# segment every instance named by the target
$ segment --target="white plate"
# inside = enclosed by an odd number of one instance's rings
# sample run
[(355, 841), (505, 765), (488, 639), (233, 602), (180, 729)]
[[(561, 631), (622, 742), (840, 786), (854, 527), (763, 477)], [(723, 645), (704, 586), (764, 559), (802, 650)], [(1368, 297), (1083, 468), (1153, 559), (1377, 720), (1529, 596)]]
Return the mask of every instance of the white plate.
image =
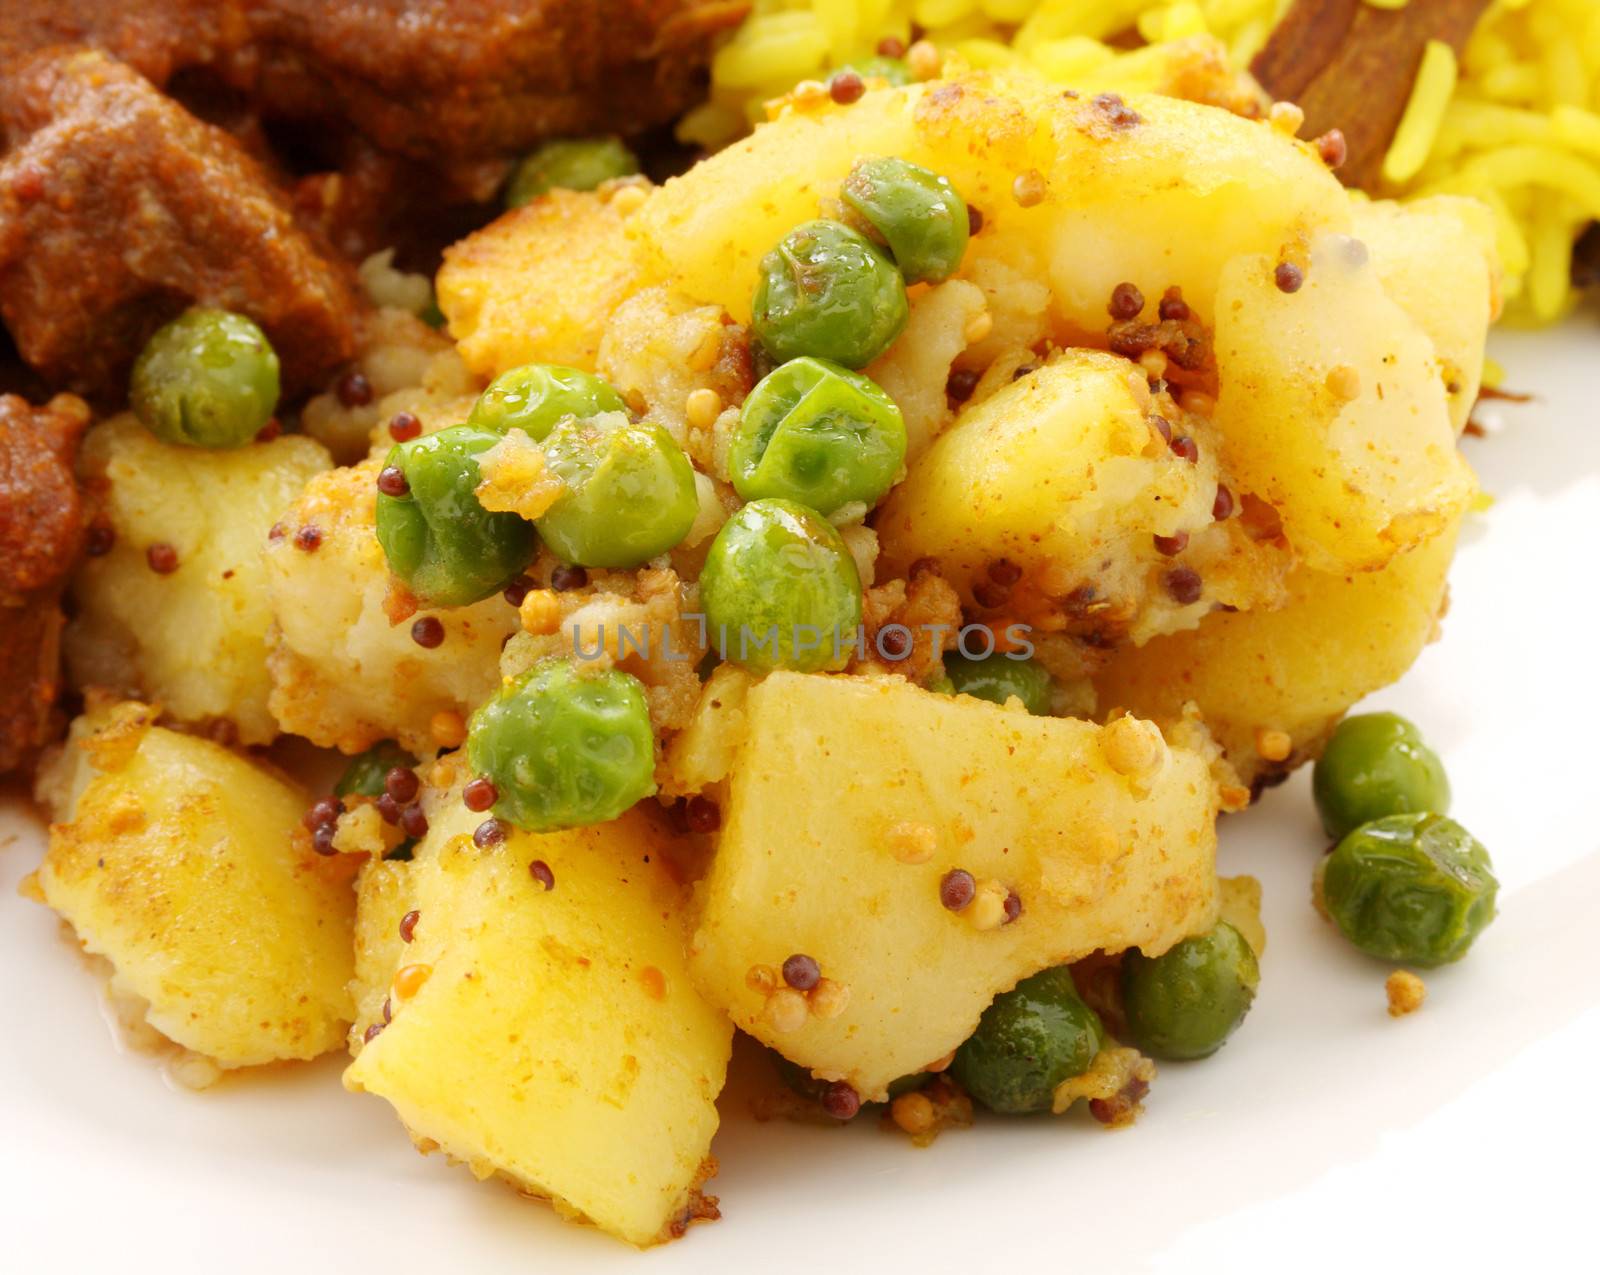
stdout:
[(1376, 698), (1415, 717), (1444, 756), (1456, 791), (1455, 813), (1491, 848), (1502, 883), (1501, 915), (1462, 965), (1430, 975), (1426, 1009), (1405, 1021), (1385, 1016), (1384, 968), (1349, 949), (1309, 907), (1309, 876), (1322, 848), (1303, 773), (1222, 829), (1223, 870), (1262, 878), (1269, 941), (1260, 996), (1242, 1032), (1212, 1061), (1164, 1067), (1137, 1127), (1109, 1134), (1085, 1118), (986, 1121), (920, 1152), (866, 1120), (842, 1130), (755, 1124), (740, 1093), (729, 1094), (716, 1147), (724, 1219), (645, 1257), (595, 1233), (560, 1224), (548, 1210), (413, 1151), (385, 1103), (342, 1092), (339, 1059), (193, 1094), (170, 1087), (149, 1058), (119, 1053), (91, 978), (47, 911), (16, 896), (15, 885), (41, 854), (38, 830), (0, 811), (0, 927), (0, 1208), (7, 1270), (400, 1271), (427, 1257), (468, 1275), (508, 1272), (922, 1270), (1320, 1269), (1481, 1268), (1496, 1258), (1524, 1270), (1544, 1252), (1558, 1270), (1592, 1265), (1593, 1172), (1582, 1157), (1600, 1130), (1600, 945), (1600, 833), (1594, 813), (1597, 658), (1600, 425), (1593, 410), (1600, 341), (1590, 315), (1553, 334), (1499, 334), (1494, 345), (1513, 386), (1536, 392), (1537, 402), (1482, 412), (1500, 430), (1465, 447), (1498, 502), (1465, 533), (1444, 634), (1400, 685)]

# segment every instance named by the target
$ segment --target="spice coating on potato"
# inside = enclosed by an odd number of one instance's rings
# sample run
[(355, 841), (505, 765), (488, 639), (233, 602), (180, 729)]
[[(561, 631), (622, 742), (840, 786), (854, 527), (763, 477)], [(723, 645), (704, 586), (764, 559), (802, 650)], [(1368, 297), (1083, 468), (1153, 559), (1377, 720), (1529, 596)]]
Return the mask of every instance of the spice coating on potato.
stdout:
[(84, 948), (112, 962), (114, 987), (148, 1001), (147, 1021), (169, 1039), (228, 1068), (315, 1057), (340, 1045), (353, 1010), (349, 990), (354, 899), (347, 863), (314, 855), (300, 822), (309, 798), (295, 785), (210, 741), (153, 726), (154, 709), (128, 701), (79, 719), (65, 748), (41, 779), (42, 796), (53, 797), (49, 851), (36, 877), (43, 899), (73, 925)]

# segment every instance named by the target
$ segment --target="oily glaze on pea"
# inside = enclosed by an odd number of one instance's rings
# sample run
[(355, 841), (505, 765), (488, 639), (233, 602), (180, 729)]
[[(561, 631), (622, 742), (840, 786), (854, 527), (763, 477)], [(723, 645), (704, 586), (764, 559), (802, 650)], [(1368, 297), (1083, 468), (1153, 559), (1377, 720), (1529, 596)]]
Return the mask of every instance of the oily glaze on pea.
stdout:
[(1334, 732), (1313, 770), (1313, 796), (1327, 834), (1337, 840), (1367, 821), (1405, 812), (1447, 813), (1450, 802), (1450, 785), (1438, 756), (1424, 743), (1417, 728), (1405, 718), (1392, 713), (1373, 713), (1347, 717)]
[(149, 340), (134, 364), (129, 389), (130, 406), (143, 425), (164, 442), (211, 449), (235, 448), (250, 443), (272, 417), (278, 402), (280, 387), (279, 360), (263, 331), (247, 317), (220, 309), (193, 308), (159, 329)]
[(1241, 1023), (1252, 1002), (1259, 983), (1259, 968), (1255, 954), (1236, 927), (1221, 921), (1209, 933), (1184, 940), (1158, 957), (1147, 957), (1135, 950), (1127, 953), (1122, 962), (1122, 992), (1128, 1028), (1139, 1050), (1158, 1058), (1179, 1060), (1203, 1058), (1215, 1052)]
[(676, 546), (688, 533), (699, 510), (694, 471), (683, 451), (665, 431), (652, 423), (630, 423), (623, 413), (611, 413), (588, 420), (565, 419), (542, 441), (546, 464), (562, 481), (566, 490), (535, 523), (547, 547), (566, 563), (588, 567), (631, 568)]
[(1495, 916), (1498, 885), (1487, 850), (1458, 823), (1440, 814), (1407, 812), (1372, 821), (1349, 833), (1319, 866), (1319, 891), (1323, 906), (1341, 932), (1359, 949), (1386, 961), (1432, 967), (1460, 959)]
[(909, 313), (904, 280), (889, 258), (861, 234), (837, 221), (815, 220), (793, 229), (760, 263), (759, 280), (752, 304), (752, 326), (764, 349), (778, 363), (809, 355), (859, 370), (883, 353), (904, 328)]
[(485, 511), (474, 491), (481, 479), (477, 456), (500, 441), (495, 434), (467, 426), (456, 426), (395, 446), (384, 465), (401, 469), (410, 488), (404, 496), (377, 495), (376, 532), (391, 569), (426, 606), (465, 606), (503, 589), (531, 559), (537, 546), (533, 526), (513, 513)]
[(890, 397), (869, 378), (828, 361), (807, 357), (786, 362), (763, 379), (745, 401), (729, 453), (733, 485), (744, 500), (774, 497), (789, 499), (828, 515), (857, 501), (871, 507), (889, 490), (903, 466), (906, 452), (906, 432), (901, 412)]
[(970, 1095), (989, 1110), (1012, 1115), (1050, 1111), (1055, 1087), (1088, 1069), (1106, 1037), (1099, 1017), (1078, 996), (1070, 971), (1064, 966), (1045, 970), (1019, 982), (1015, 988), (996, 997), (983, 1015), (974, 1034), (957, 1049), (950, 1071)]
[(475, 402), (466, 424), (501, 435), (514, 428), (523, 430), (535, 442), (542, 442), (557, 423), (568, 417), (587, 419), (605, 412), (626, 411), (626, 404), (618, 393), (601, 378), (575, 368), (546, 364), (530, 364), (509, 370), (495, 379)]
[(334, 789), (335, 795), (342, 797), (356, 795), (377, 799), (385, 792), (385, 779), (389, 771), (397, 767), (414, 767), (417, 760), (391, 740), (384, 740), (352, 758)]
[(841, 668), (848, 662), (861, 620), (862, 593), (855, 563), (836, 529), (815, 511), (789, 501), (768, 499), (747, 503), (726, 522), (713, 542), (700, 577), (701, 603), (712, 639), (724, 658), (759, 672), (780, 668), (810, 673)]
[(548, 142), (518, 162), (505, 190), (504, 202), (507, 209), (516, 208), (553, 189), (592, 191), (608, 180), (639, 173), (638, 159), (620, 140), (611, 137), (580, 139), (562, 139)]
[(945, 280), (959, 268), (970, 236), (967, 205), (947, 179), (927, 169), (896, 157), (859, 160), (841, 186), (841, 197), (847, 206), (882, 238), (907, 283)]
[(1053, 681), (1047, 670), (1031, 658), (1015, 658), (999, 652), (973, 660), (954, 652), (945, 656), (945, 672), (951, 686), (949, 693), (967, 695), (1002, 705), (1011, 697), (1019, 698), (1029, 713), (1035, 715), (1050, 715)]
[(469, 725), (466, 753), (475, 772), (492, 780), (498, 792), (494, 814), (527, 831), (547, 831), (610, 821), (654, 791), (655, 746), (645, 695), (639, 680), (614, 668), (596, 673), (560, 659), (540, 663), (503, 688), (474, 714)]

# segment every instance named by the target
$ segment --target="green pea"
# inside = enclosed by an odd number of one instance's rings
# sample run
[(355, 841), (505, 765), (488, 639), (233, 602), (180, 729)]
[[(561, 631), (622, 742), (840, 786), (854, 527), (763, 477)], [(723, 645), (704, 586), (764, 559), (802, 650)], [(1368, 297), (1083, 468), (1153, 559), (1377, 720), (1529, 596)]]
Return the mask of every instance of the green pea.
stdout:
[(1012, 1115), (1050, 1111), (1056, 1086), (1088, 1070), (1106, 1037), (1099, 1017), (1079, 998), (1068, 967), (1050, 968), (1021, 981), (1011, 991), (999, 994), (985, 1011), (974, 1034), (957, 1049), (950, 1071), (970, 1095), (989, 1110)]
[(565, 490), (535, 523), (547, 547), (566, 563), (588, 567), (631, 568), (674, 547), (689, 533), (699, 509), (693, 467), (671, 436), (654, 423), (630, 423), (624, 414), (614, 413), (589, 420), (565, 419), (550, 432), (543, 444), (546, 464), (563, 482)]
[(752, 305), (752, 328), (769, 355), (779, 362), (808, 355), (829, 360), (855, 370), (865, 366), (886, 350), (906, 325), (908, 306), (903, 278), (886, 255), (860, 233), (836, 221), (816, 220), (795, 228), (760, 262), (760, 276)]
[(514, 169), (505, 191), (504, 202), (508, 209), (521, 206), (555, 188), (590, 192), (608, 180), (639, 173), (639, 165), (636, 156), (616, 137), (562, 139), (548, 142), (520, 160)]
[(1179, 1060), (1203, 1058), (1215, 1052), (1241, 1023), (1252, 1002), (1259, 983), (1259, 967), (1254, 952), (1238, 930), (1227, 922), (1219, 922), (1209, 933), (1184, 940), (1158, 957), (1147, 957), (1135, 950), (1125, 954), (1122, 964), (1122, 992), (1128, 1027), (1139, 1049), (1158, 1058)]
[(830, 77), (848, 71), (854, 72), (864, 81), (883, 80), (893, 87), (901, 87), (911, 83), (911, 74), (908, 66), (903, 59), (881, 56), (874, 56), (857, 60), (836, 68), (830, 73)]
[(798, 358), (779, 367), (760, 382), (745, 401), (728, 456), (734, 487), (745, 500), (776, 496), (804, 504), (827, 515), (850, 503), (876, 504), (890, 488), (903, 467), (907, 435), (900, 410), (880, 387), (863, 375), (817, 358)]
[(399, 469), (407, 486), (403, 495), (378, 494), (375, 530), (391, 569), (426, 606), (465, 606), (503, 589), (529, 563), (537, 547), (533, 526), (512, 512), (487, 512), (478, 501), (474, 491), (481, 480), (477, 456), (500, 441), (496, 434), (462, 425), (413, 439), (390, 450), (384, 469)]
[(352, 758), (334, 789), (334, 794), (340, 797), (358, 795), (376, 799), (385, 792), (385, 779), (389, 771), (397, 767), (414, 767), (417, 760), (391, 740), (384, 740)]
[(1324, 907), (1341, 932), (1359, 949), (1383, 960), (1425, 966), (1449, 963), (1462, 957), (1495, 916), (1498, 885), (1487, 850), (1456, 821), (1435, 813), (1401, 813), (1375, 820), (1347, 834), (1319, 866), (1318, 891)]
[(160, 328), (147, 343), (134, 363), (130, 383), (130, 404), (137, 417), (155, 436), (169, 443), (212, 449), (236, 448), (249, 443), (274, 415), (280, 392), (279, 361), (264, 332), (246, 316), (219, 309), (193, 308)]
[(842, 200), (886, 242), (891, 254), (907, 283), (944, 280), (958, 269), (969, 241), (968, 207), (946, 178), (918, 165), (896, 158), (878, 158), (859, 161), (841, 186)]
[(470, 721), (466, 749), (473, 769), (493, 782), (499, 795), (494, 812), (523, 830), (539, 832), (607, 822), (656, 791), (654, 739), (644, 690), (636, 678), (615, 669), (590, 671), (560, 659), (541, 662), (505, 687), (479, 709)]
[(996, 651), (982, 658), (972, 659), (952, 651), (944, 657), (945, 671), (953, 689), (948, 693), (968, 695), (1002, 705), (1013, 696), (1021, 700), (1028, 712), (1034, 715), (1050, 715), (1054, 680), (1047, 670), (1031, 658), (1015, 658)]
[(531, 364), (509, 370), (496, 378), (475, 402), (466, 424), (502, 435), (514, 428), (523, 430), (534, 442), (542, 442), (556, 424), (565, 418), (587, 419), (605, 412), (626, 411), (626, 404), (619, 394), (602, 379), (584, 371), (559, 365)]
[(762, 673), (779, 667), (808, 673), (844, 667), (861, 622), (862, 592), (854, 561), (836, 529), (813, 510), (786, 500), (764, 499), (746, 504), (725, 523), (713, 542), (700, 577), (700, 598), (712, 638), (723, 657)]
[(1327, 835), (1336, 840), (1370, 820), (1397, 813), (1429, 811), (1446, 814), (1450, 804), (1450, 785), (1438, 756), (1423, 741), (1415, 725), (1394, 713), (1371, 713), (1346, 718), (1335, 731), (1313, 769), (1313, 795)]

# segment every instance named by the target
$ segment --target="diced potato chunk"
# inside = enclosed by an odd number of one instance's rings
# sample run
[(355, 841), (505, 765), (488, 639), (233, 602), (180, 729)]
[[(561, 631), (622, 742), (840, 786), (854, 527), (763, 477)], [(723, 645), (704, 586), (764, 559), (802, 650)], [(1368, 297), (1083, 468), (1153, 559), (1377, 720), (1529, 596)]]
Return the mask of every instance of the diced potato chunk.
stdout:
[[(1274, 600), (1286, 558), (1213, 522), (1212, 506), (1220, 482), (1215, 447), (1204, 435), (1195, 464), (1175, 455), (1152, 424), (1143, 372), (1120, 356), (1073, 350), (966, 411), (924, 454), (886, 503), (877, 523), (887, 573), (902, 573), (920, 558), (933, 558), (971, 609), (992, 565), (1003, 560), (1022, 570), (1006, 614), (1045, 627), (1044, 616), (1075, 590), (1094, 604), (1062, 615), (1062, 623), (1088, 620), (1102, 640), (1146, 637), (1195, 624), (1217, 601), (1246, 608), (1264, 597)], [(1156, 544), (1155, 536), (1194, 538), (1182, 563), (1200, 565), (1206, 593), (1179, 603), (1163, 583), (1174, 562)]]
[[(637, 1246), (671, 1237), (696, 1212), (731, 1044), (731, 1026), (694, 990), (685, 965), (684, 891), (668, 870), (672, 839), (659, 813), (638, 809), (606, 825), (546, 835), (516, 833), (494, 849), (477, 849), (469, 834), (484, 817), (464, 810), (458, 786), (427, 801), (431, 829), (412, 862), (369, 865), (361, 887), (361, 1012), (370, 1021), (387, 995), (393, 1020), (363, 1046), (346, 1074), (346, 1086), (388, 1099), (416, 1140), (427, 1139), (483, 1177), (495, 1173)], [(400, 991), (415, 974), (396, 978), (396, 965), (426, 970), (426, 979), (409, 998)], [(396, 937), (397, 918), (413, 908), (418, 914), (409, 944)], [(535, 859), (547, 866), (555, 883), (548, 892), (529, 869)]]
[[(264, 665), (271, 611), (266, 599), (261, 554), (270, 528), (310, 477), (331, 465), (324, 449), (305, 437), (289, 436), (232, 450), (213, 451), (169, 445), (156, 439), (130, 414), (121, 414), (89, 432), (80, 461), (80, 471), (116, 538), (107, 554), (86, 558), (71, 587), (79, 610), (66, 635), (67, 665), (75, 683), (135, 692), (159, 702), (172, 717), (184, 722), (231, 721), (246, 744), (268, 743), (278, 732), (267, 706), (270, 682)], [(159, 543), (175, 550), (176, 569), (164, 574), (153, 569), (146, 552)]]
[(530, 362), (546, 362), (594, 370), (601, 336), (612, 311), (635, 289), (637, 276), (623, 214), (600, 194), (556, 190), (510, 212), (446, 250), (445, 261), (437, 277), (438, 302), (463, 357), (474, 371), (489, 377)]
[(1453, 196), (1439, 196), (1400, 203), (1389, 200), (1361, 201), (1353, 205), (1353, 234), (1367, 245), (1386, 292), (1432, 341), (1448, 401), (1451, 420), (1458, 434), (1465, 425), (1475, 403), (1481, 381), (1485, 332), (1500, 310), (1493, 212), (1479, 200)]
[[(470, 606), (433, 612), (444, 626), (445, 640), (435, 649), (423, 648), (411, 639), (412, 615), (392, 623), (386, 604), (390, 590), (389, 568), (374, 531), (378, 460), (317, 476), (284, 519), (284, 534), (269, 544), (266, 554), (266, 595), (276, 622), (267, 663), (272, 676), (271, 709), (284, 728), (322, 745), (354, 754), (383, 738), (395, 738), (416, 755), (430, 754), (440, 745), (431, 732), (435, 713), (470, 713), (499, 686), (499, 655), (504, 638), (518, 629), (517, 612), (497, 594)], [(314, 552), (296, 545), (298, 532), (309, 525), (321, 534)]]
[(79, 719), (64, 750), (41, 777), (41, 795), (51, 807), (50, 846), (36, 879), (43, 899), (72, 925), (85, 948), (111, 961), (115, 988), (148, 1001), (147, 1023), (175, 1042), (228, 1068), (315, 1057), (341, 1044), (353, 1007), (349, 992), (354, 901), (347, 859), (315, 856), (300, 821), (310, 798), (287, 780), (205, 739), (153, 726), (153, 709), (127, 701)]
[[(1056, 319), (1071, 331), (1104, 332), (1107, 299), (1118, 282), (1133, 281), (1152, 299), (1172, 284), (1209, 321), (1223, 263), (1242, 252), (1272, 252), (1321, 226), (1344, 230), (1349, 222), (1349, 199), (1309, 146), (1289, 140), (1268, 124), (1166, 97), (1129, 96), (1136, 122), (1092, 99), (1063, 97), (1058, 86), (1031, 76), (976, 71), (939, 84), (872, 92), (847, 107), (794, 110), (658, 189), (635, 222), (649, 271), (696, 300), (720, 303), (739, 321), (748, 320), (759, 259), (794, 226), (816, 215), (859, 157), (894, 154), (943, 173), (986, 220), (970, 254), (977, 260), (993, 245), (1038, 259), (1054, 292)], [(1015, 179), (1032, 171), (1045, 181), (1044, 199), (1024, 206), (1014, 196)]]
[[(969, 698), (934, 695), (901, 681), (777, 673), (750, 688), (744, 705), (745, 735), (734, 763), (716, 856), (702, 888), (702, 912), (691, 950), (691, 968), (706, 997), (729, 1012), (736, 1025), (823, 1077), (848, 1080), (864, 1098), (882, 1098), (890, 1081), (939, 1059), (967, 1038), (993, 996), (1041, 968), (1132, 946), (1157, 953), (1212, 924), (1216, 907), (1214, 786), (1203, 760), (1131, 721), (1112, 732), (1083, 721), (1028, 716)], [(810, 955), (833, 986), (793, 1022), (792, 990), (768, 991), (775, 971), (793, 954)], [(941, 904), (941, 879), (957, 867), (975, 876), (979, 897), (959, 914)], [(1019, 895), (1023, 911), (1013, 923), (991, 925), (1008, 889)]]
[(1434, 635), (1445, 598), (1446, 578), (1456, 540), (1454, 528), (1394, 560), (1381, 571), (1334, 576), (1302, 568), (1289, 577), (1290, 603), (1280, 611), (1209, 615), (1195, 631), (1160, 638), (1141, 648), (1118, 651), (1095, 683), (1101, 704), (1164, 720), (1176, 719), (1191, 700), (1243, 779), (1282, 771), (1316, 755), (1331, 728), (1355, 701), (1400, 677)]
[(1224, 441), (1224, 461), (1243, 487), (1277, 506), (1288, 539), (1307, 562), (1320, 570), (1370, 570), (1446, 528), (1464, 509), (1476, 485), (1458, 451), (1435, 346), (1387, 292), (1367, 253), (1354, 241), (1336, 235), (1315, 245), (1298, 291), (1284, 292), (1275, 281), (1276, 257), (1243, 256), (1226, 267), (1220, 291), (1216, 343), (1220, 389), (1216, 410)]

